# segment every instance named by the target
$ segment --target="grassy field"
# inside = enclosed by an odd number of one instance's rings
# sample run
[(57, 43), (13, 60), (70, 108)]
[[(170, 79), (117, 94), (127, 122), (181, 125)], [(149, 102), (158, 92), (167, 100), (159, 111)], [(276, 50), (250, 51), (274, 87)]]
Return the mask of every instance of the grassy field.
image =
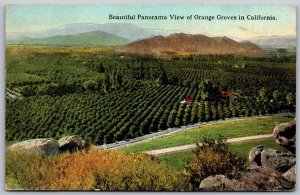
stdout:
[(147, 151), (164, 148), (183, 145), (196, 143), (200, 141), (202, 137), (215, 138), (222, 136), (226, 138), (231, 138), (248, 136), (272, 133), (275, 126), (281, 123), (290, 121), (292, 118), (291, 116), (276, 115), (272, 116), (266, 116), (251, 118), (246, 118), (242, 120), (236, 121), (229, 121), (219, 124), (211, 124), (200, 127), (182, 132), (176, 133), (172, 135), (158, 138), (138, 144), (130, 146), (125, 148), (121, 148), (120, 151), (127, 152), (138, 152)]
[[(267, 146), (281, 151), (285, 151), (285, 149), (280, 146), (275, 142), (273, 138), (269, 138), (267, 139), (263, 139), (255, 141), (249, 141), (238, 143), (230, 144), (230, 150), (238, 155), (239, 157), (247, 159), (248, 157), (249, 150), (253, 147), (260, 145)], [(165, 164), (177, 170), (181, 170), (184, 169), (187, 163), (192, 157), (192, 151), (186, 151), (184, 152), (175, 153), (171, 154), (167, 154), (163, 156), (158, 157), (158, 160), (163, 164)]]

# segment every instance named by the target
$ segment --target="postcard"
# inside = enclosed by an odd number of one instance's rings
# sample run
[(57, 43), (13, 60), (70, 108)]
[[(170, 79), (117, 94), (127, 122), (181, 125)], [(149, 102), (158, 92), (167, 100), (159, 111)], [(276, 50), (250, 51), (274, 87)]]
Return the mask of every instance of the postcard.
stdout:
[(162, 191), (168, 192), (227, 191), (295, 191), (296, 180), (296, 6), (284, 4), (268, 5), (203, 5), (48, 5), (6, 5), (5, 23), (6, 109), (6, 133), (5, 186), (8, 191)]

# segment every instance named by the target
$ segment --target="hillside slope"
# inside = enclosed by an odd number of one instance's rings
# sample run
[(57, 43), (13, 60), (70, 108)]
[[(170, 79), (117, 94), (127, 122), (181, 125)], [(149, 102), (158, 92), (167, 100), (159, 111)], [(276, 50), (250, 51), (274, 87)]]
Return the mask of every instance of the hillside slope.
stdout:
[(241, 43), (235, 41), (227, 37), (210, 37), (203, 35), (193, 35), (181, 33), (176, 33), (165, 37), (163, 36), (158, 36), (134, 42), (127, 45), (122, 48), (121, 51), (130, 53), (147, 54), (161, 54), (165, 52), (172, 52), (176, 53), (185, 52), (189, 54), (242, 54), (249, 55), (258, 54), (262, 51), (259, 47), (252, 43), (247, 42)]
[(19, 38), (7, 41), (7, 44), (26, 45), (39, 45), (60, 46), (82, 45), (102, 45), (109, 46), (118, 45), (122, 45), (126, 44), (130, 42), (128, 39), (100, 31), (94, 31), (92, 32), (82, 33), (75, 35), (60, 35), (42, 38), (29, 38), (27, 37), (23, 38)]
[(173, 33), (176, 31), (167, 31), (160, 29), (154, 29), (142, 27), (129, 23), (107, 23), (103, 24), (83, 23), (74, 23), (68, 24), (63, 26), (42, 31), (38, 32), (30, 32), (32, 33), (21, 32), (7, 33), (6, 36), (7, 39), (10, 40), (23, 37), (34, 38), (42, 38), (55, 36), (62, 35), (74, 35), (82, 33), (97, 31), (100, 31), (122, 37), (131, 41), (141, 40), (142, 39), (159, 35), (168, 35)]

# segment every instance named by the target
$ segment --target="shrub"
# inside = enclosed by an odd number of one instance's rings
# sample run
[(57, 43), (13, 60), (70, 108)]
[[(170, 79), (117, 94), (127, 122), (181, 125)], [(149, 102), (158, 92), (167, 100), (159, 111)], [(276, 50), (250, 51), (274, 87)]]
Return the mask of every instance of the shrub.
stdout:
[(45, 157), (35, 154), (30, 154), (24, 153), (16, 155), (13, 153), (8, 152), (7, 159), (7, 176), (17, 181), (21, 188), (27, 190), (90, 190), (111, 191), (180, 191), (189, 190), (188, 177), (182, 173), (173, 170), (154, 161), (148, 155), (142, 154), (133, 154), (127, 155), (117, 152), (92, 149), (86, 152), (67, 153), (51, 157)]
[(49, 185), (48, 180), (49, 182), (49, 172), (53, 166), (53, 161), (51, 156), (43, 156), (39, 154), (34, 153), (30, 153), (23, 151), (6, 151), (6, 177), (11, 179), (16, 182), (17, 186), (22, 189), (35, 190), (43, 190), (47, 189)]
[(238, 172), (246, 168), (246, 161), (240, 158), (234, 154), (229, 151), (229, 147), (225, 142), (226, 140), (222, 138), (216, 139), (218, 140), (208, 139), (204, 138), (201, 144), (196, 143), (196, 149), (193, 150), (193, 156), (187, 167), (187, 171), (189, 174), (189, 180), (192, 185), (194, 190), (198, 190), (200, 184), (203, 179), (211, 175), (223, 174), (230, 177), (234, 175)]

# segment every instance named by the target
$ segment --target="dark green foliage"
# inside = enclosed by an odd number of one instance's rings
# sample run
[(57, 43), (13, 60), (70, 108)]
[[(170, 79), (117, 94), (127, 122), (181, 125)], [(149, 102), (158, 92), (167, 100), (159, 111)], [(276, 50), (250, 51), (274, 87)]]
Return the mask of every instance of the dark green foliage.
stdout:
[[(6, 139), (11, 140), (21, 140), (40, 137), (49, 137), (58, 138), (64, 135), (77, 134), (96, 144), (108, 143), (132, 138), (152, 132), (194, 123), (233, 117), (277, 113), (284, 110), (295, 111), (295, 65), (292, 58), (288, 64), (272, 57), (243, 57), (243, 61), (248, 63), (244, 68), (235, 68), (233, 65), (242, 59), (231, 56), (192, 56), (185, 58), (175, 58), (171, 60), (153, 58), (149, 56), (122, 56), (114, 54), (85, 54), (69, 52), (65, 49), (61, 49), (63, 53), (47, 52), (43, 51), (51, 48), (44, 47), (41, 52), (29, 52), (25, 55), (13, 54), (10, 47), (7, 51), (7, 87), (22, 94), (23, 98), (14, 100), (8, 99), (6, 105)], [(223, 97), (220, 92), (225, 89), (234, 93), (234, 98)], [(179, 104), (185, 97), (191, 97), (194, 102)]]
[(220, 95), (220, 91), (219, 86), (218, 86), (214, 84), (209, 80), (205, 80), (207, 81), (202, 82), (200, 86), (199, 86), (201, 94), (201, 97), (203, 100), (216, 101), (219, 99)]

